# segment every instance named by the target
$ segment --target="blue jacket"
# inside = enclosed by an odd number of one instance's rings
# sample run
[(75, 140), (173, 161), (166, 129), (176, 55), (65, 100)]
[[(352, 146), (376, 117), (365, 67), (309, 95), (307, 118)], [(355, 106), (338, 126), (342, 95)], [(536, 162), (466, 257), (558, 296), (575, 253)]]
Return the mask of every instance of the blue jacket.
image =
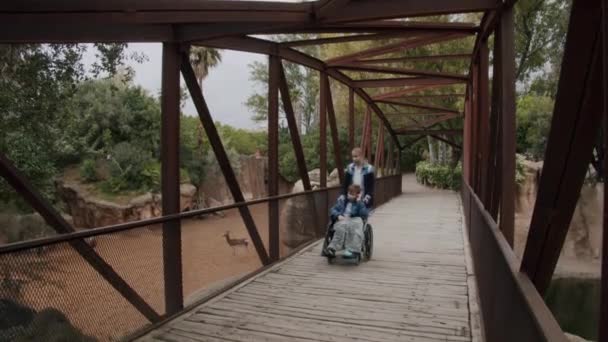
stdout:
[[(362, 201), (351, 202), (352, 206), (351, 210), (350, 217), (359, 217), (365, 220), (368, 217), (369, 211), (368, 209)], [(348, 202), (338, 198), (335, 205), (331, 208), (331, 217), (333, 221), (337, 220), (338, 216), (343, 215), (346, 208)]]
[[(375, 178), (374, 169), (372, 165), (365, 163), (362, 168), (363, 182), (363, 190), (362, 199), (368, 209), (373, 206), (374, 192)], [(352, 178), (354, 173), (355, 167), (354, 163), (350, 163), (345, 170), (344, 179), (342, 186), (342, 193), (340, 197), (343, 201), (346, 199), (348, 188), (352, 183)]]

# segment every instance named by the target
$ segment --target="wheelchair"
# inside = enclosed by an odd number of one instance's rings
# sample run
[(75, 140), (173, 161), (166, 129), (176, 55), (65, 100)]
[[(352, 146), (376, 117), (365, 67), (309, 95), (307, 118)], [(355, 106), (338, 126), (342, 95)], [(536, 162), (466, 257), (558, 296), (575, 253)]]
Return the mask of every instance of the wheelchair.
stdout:
[[(371, 259), (373, 251), (373, 230), (372, 225), (368, 223), (368, 220), (363, 220), (363, 230), (364, 236), (362, 244), (360, 253), (355, 254), (355, 258), (353, 259), (356, 265), (359, 265), (361, 261), (368, 261)], [(330, 264), (334, 263), (335, 259), (339, 257), (338, 255), (333, 257), (326, 253), (327, 247), (333, 238), (335, 230), (333, 228), (335, 221), (333, 221), (328, 224), (327, 231), (325, 237), (321, 255), (327, 258), (327, 262)]]

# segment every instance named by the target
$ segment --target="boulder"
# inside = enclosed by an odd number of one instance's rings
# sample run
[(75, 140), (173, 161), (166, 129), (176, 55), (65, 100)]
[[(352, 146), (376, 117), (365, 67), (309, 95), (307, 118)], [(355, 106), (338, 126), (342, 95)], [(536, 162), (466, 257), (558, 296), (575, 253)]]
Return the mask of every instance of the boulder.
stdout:
[[(585, 183), (582, 188), (561, 253), (556, 270), (556, 276), (572, 276), (583, 275), (587, 277), (599, 277), (599, 263), (601, 247), (603, 186), (599, 184)], [(516, 191), (515, 216), (515, 251), (520, 259), (523, 255), (538, 189), (543, 163), (523, 160), (524, 178), (517, 186)]]
[[(57, 187), (59, 195), (66, 205), (68, 213), (72, 216), (74, 226), (82, 228), (92, 228), (139, 220), (147, 219), (160, 216), (162, 213), (162, 197), (160, 194), (146, 193), (131, 199), (125, 204), (119, 204), (92, 197), (86, 190), (81, 188), (78, 184), (69, 182), (58, 182)], [(180, 208), (182, 211), (192, 208), (193, 203), (196, 192), (196, 188), (191, 184), (182, 184), (180, 187)]]
[(336, 186), (340, 185), (338, 170), (336, 167), (335, 169), (333, 169), (328, 178), (327, 182), (327, 186), (330, 187)]

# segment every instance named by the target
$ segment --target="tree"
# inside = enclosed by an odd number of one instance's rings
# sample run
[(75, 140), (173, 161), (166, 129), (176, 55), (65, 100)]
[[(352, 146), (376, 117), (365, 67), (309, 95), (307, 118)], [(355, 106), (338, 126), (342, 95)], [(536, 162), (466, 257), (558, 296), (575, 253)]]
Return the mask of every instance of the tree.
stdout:
[(553, 100), (549, 97), (530, 94), (521, 97), (518, 101), (517, 106), (517, 128), (516, 135), (518, 152), (526, 155), (538, 161), (543, 158), (548, 136), (553, 109)]
[(202, 91), (203, 86), (202, 84), (203, 80), (207, 77), (210, 69), (218, 65), (221, 61), (221, 53), (217, 49), (199, 46), (193, 46), (190, 50), (189, 58), (199, 85)]
[[(283, 65), (290, 93), (290, 98), (294, 109), (296, 120), (300, 132), (304, 133), (310, 131), (316, 122), (316, 118), (318, 111), (319, 75), (317, 71), (297, 64), (284, 61)], [(255, 122), (266, 121), (268, 110), (267, 106), (268, 102), (268, 62), (256, 62), (249, 64), (250, 74), (250, 79), (256, 83), (257, 87), (255, 91), (247, 100), (245, 104), (254, 114), (252, 118)], [(307, 39), (313, 37), (308, 34), (298, 34), (289, 36), (283, 35), (272, 36), (272, 39), (276, 41)], [(320, 48), (313, 46), (302, 49), (307, 53), (315, 55)], [(284, 115), (282, 100), (279, 107), (280, 115)]]
[[(565, 41), (571, 1), (547, 0), (522, 0), (515, 3), (515, 24), (516, 76), (518, 81), (527, 86), (539, 79), (549, 80), (548, 75), (554, 76), (559, 74), (559, 69)], [(544, 87), (544, 91), (550, 94), (554, 92), (548, 87)], [(536, 83), (536, 89), (541, 88), (540, 84)], [(552, 86), (557, 84), (551, 81)]]

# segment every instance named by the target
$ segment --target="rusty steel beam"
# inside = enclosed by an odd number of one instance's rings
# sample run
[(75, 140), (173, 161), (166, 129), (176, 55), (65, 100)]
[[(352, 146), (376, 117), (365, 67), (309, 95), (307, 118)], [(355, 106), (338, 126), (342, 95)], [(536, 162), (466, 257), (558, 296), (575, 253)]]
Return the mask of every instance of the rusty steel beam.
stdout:
[(573, 0), (571, 15), (554, 109), (539, 186), (521, 267), (522, 271), (529, 275), (539, 292), (544, 294), (549, 285), (561, 251), (569, 227), (592, 155), (601, 120), (603, 95), (602, 89), (601, 32), (601, 0)]
[[(604, 175), (603, 222), (602, 247), (601, 277), (599, 330), (598, 337), (598, 342), (608, 342), (608, 185), (608, 158), (604, 157)], [(604, 155), (608, 149), (608, 57), (608, 2), (602, 1), (601, 5), (602, 9), (602, 37), (602, 54), (603, 78), (602, 90), (603, 100), (603, 141)]]
[(343, 9), (351, 0), (321, 0), (318, 4), (315, 10), (315, 16), (317, 20), (324, 20)]
[[(303, 65), (321, 72), (325, 72), (334, 79), (351, 88), (353, 81), (347, 76), (337, 70), (327, 69), (325, 63), (315, 58), (289, 48), (279, 46), (279, 44), (249, 37), (238, 37), (236, 38), (225, 38), (214, 40), (206, 41), (204, 45), (219, 48), (271, 55), (276, 55), (285, 60)], [(396, 145), (400, 147), (399, 142), (390, 124), (379, 107), (374, 104), (370, 96), (362, 89), (357, 88), (353, 91), (369, 105), (383, 122), (389, 131)]]
[(394, 99), (399, 100), (420, 99), (429, 99), (444, 98), (461, 97), (465, 97), (465, 93), (447, 93), (443, 94), (435, 94), (413, 95), (408, 95), (396, 97), (394, 97)]
[(515, 74), (516, 70), (515, 59), (514, 16), (514, 9), (502, 9), (498, 32), (497, 33), (497, 40), (500, 45), (501, 57), (501, 108), (502, 142), (502, 191), (500, 223), (499, 226), (509, 244), (513, 247), (514, 237), (515, 199), (516, 137), (515, 108), (516, 93), (515, 92)]
[[(190, 66), (188, 54), (183, 54), (181, 66), (182, 74), (200, 118), (202, 124), (226, 181), (234, 201), (238, 203), (245, 202), (245, 200), (221, 140), (214, 123), (191, 65)], [(266, 251), (248, 207), (242, 206), (239, 211), (259, 258), (263, 265), (267, 265), (271, 263), (270, 259)]]
[(457, 149), (462, 149), (462, 146), (455, 143), (449, 140), (445, 139), (438, 135), (432, 134), (430, 134), (431, 137), (438, 140), (443, 142)]
[(436, 134), (447, 135), (461, 135), (463, 131), (459, 129), (447, 129), (425, 130), (412, 130), (406, 129), (404, 130), (398, 130), (397, 129), (396, 134), (401, 135), (429, 135), (433, 134), (438, 135)]
[(468, 80), (468, 76), (454, 73), (436, 72), (420, 70), (398, 68), (384, 67), (371, 66), (353, 65), (346, 65), (337, 64), (329, 66), (331, 68), (358, 72), (375, 73), (390, 74), (397, 75), (416, 76), (433, 77), (453, 79), (464, 81)]
[[(365, 41), (374, 41), (393, 38), (409, 38), (417, 36), (421, 34), (428, 34), (437, 33), (437, 30), (427, 30), (419, 29), (415, 30), (405, 29), (399, 29), (397, 30), (390, 30), (377, 33), (357, 34), (333, 37), (306, 39), (290, 41), (281, 43), (282, 46), (294, 47), (309, 46), (315, 45), (314, 46), (352, 42)], [(464, 32), (460, 29), (451, 31), (443, 30), (440, 33), (453, 34), (461, 34)]]
[(442, 61), (453, 60), (470, 59), (472, 55), (470, 54), (445, 54), (441, 55), (412, 56), (403, 57), (389, 58), (368, 59), (351, 62), (351, 64), (355, 65), (364, 64), (375, 64), (398, 63), (406, 62), (427, 61), (434, 61), (438, 60)]
[[(76, 232), (73, 228), (53, 206), (34, 187), (17, 169), (13, 164), (4, 154), (0, 152), (0, 174), (6, 181), (29, 205), (32, 209), (39, 213), (46, 223), (59, 234), (68, 234)], [(95, 250), (83, 239), (72, 240), (67, 243), (105, 280), (126, 300), (147, 319), (152, 323), (160, 321), (161, 317)]]
[(479, 51), (478, 96), (478, 109), (479, 113), (478, 118), (480, 154), (479, 159), (479, 185), (481, 190), (480, 199), (485, 199), (489, 190), (486, 170), (489, 169), (490, 124), (489, 121), (490, 112), (489, 95), (489, 52), (487, 40), (481, 42)]
[(336, 122), (336, 117), (334, 109), (333, 101), (329, 79), (328, 75), (323, 73), (323, 81), (327, 90), (327, 97), (326, 101), (327, 109), (327, 113), (329, 121), (331, 131), (332, 143), (334, 151), (334, 158), (338, 172), (340, 183), (342, 184), (344, 177), (344, 171), (342, 159), (341, 157), (340, 146), (337, 123)]
[[(279, 86), (282, 66), (280, 59), (276, 56), (269, 56), (268, 107), (268, 183), (268, 197), (279, 195), (279, 96)], [(279, 252), (279, 202), (275, 200), (268, 202), (269, 257), (272, 262), (278, 261), (280, 257)]]
[(448, 114), (453, 115), (455, 114), (462, 115), (464, 114), (460, 112), (456, 113), (450, 112), (439, 111), (437, 112), (412, 112), (414, 113), (401, 112), (385, 113), (385, 115), (390, 116), (424, 116), (435, 115), (433, 116), (442, 115), (446, 115)]
[(347, 6), (330, 18), (331, 21), (336, 22), (356, 21), (378, 19), (386, 19), (417, 16), (428, 16), (453, 13), (462, 13), (479, 12), (496, 8), (500, 6), (501, 1), (495, 0), (474, 0), (462, 1), (446, 0), (424, 1), (411, 1), (405, 2), (398, 0), (354, 0), (351, 5)]
[[(312, 187), (308, 173), (304, 154), (298, 128), (290, 95), (289, 88), (282, 63), (279, 66), (279, 88), (285, 114), (291, 139), (297, 166), (304, 190), (305, 191), (311, 191)], [(313, 197), (309, 196), (306, 196), (315, 227), (319, 227), (320, 226), (317, 214), (317, 206)]]
[(389, 87), (412, 86), (441, 86), (459, 84), (463, 84), (467, 81), (453, 79), (430, 77), (405, 77), (403, 78), (373, 79), (357, 80), (351, 82), (352, 86), (356, 88), (376, 88)]
[[(172, 215), (180, 212), (180, 66), (180, 46), (173, 43), (163, 43), (162, 70), (161, 105), (161, 178), (162, 210), (162, 215)], [(165, 305), (167, 314), (172, 315), (183, 309), (182, 258), (181, 220), (174, 220), (163, 223), (162, 231), (163, 261), (164, 277)]]
[(326, 77), (325, 73), (320, 73), (320, 84), (319, 109), (320, 144), (319, 146), (320, 170), (320, 187), (323, 188), (327, 187), (327, 106), (329, 86), (328, 82), (325, 82)]
[(395, 98), (400, 97), (404, 95), (414, 93), (422, 90), (429, 89), (437, 87), (444, 86), (443, 84), (439, 85), (428, 85), (414, 86), (399, 90), (386, 93), (382, 93), (378, 95), (373, 96), (372, 98), (373, 100), (377, 100), (391, 98)]
[(378, 129), (375, 154), (373, 164), (377, 169), (380, 168), (382, 161), (382, 152), (384, 148), (384, 127), (381, 125), (379, 125)]
[[(314, 17), (321, 18), (326, 22), (348, 22), (453, 13), (477, 12), (497, 7), (497, 0), (473, 0), (455, 3), (454, 1), (442, 0), (430, 3), (418, 2), (407, 4), (392, 0), (357, 0), (347, 5), (344, 0), (312, 4), (308, 3), (292, 3), (261, 1), (208, 1), (186, 0), (165, 1), (161, 0), (135, 0), (127, 2), (119, 0), (109, 0), (101, 3), (88, 1), (70, 0), (54, 1), (25, 0), (14, 3), (1, 3), (0, 12), (23, 14), (83, 14), (92, 13), (106, 16), (110, 19), (118, 20), (125, 17), (132, 21), (142, 22), (148, 19), (147, 14), (157, 14), (153, 17), (159, 20), (174, 21), (188, 15), (189, 21), (200, 22), (221, 22), (232, 21), (247, 22), (264, 20), (290, 22), (315, 22)], [(329, 18), (323, 18), (323, 14), (327, 14)]]
[(395, 43), (389, 44), (383, 46), (371, 48), (365, 50), (350, 54), (329, 59), (325, 62), (329, 65), (345, 64), (362, 59), (376, 56), (398, 51), (404, 51), (427, 45), (445, 42), (466, 37), (470, 35), (466, 33), (420, 33), (418, 36)]
[(355, 123), (354, 94), (354, 89), (349, 87), (348, 112), (348, 126), (349, 146), (349, 150), (352, 150), (355, 146)]
[(443, 112), (450, 113), (459, 114), (459, 112), (460, 111), (447, 108), (426, 105), (408, 102), (389, 100), (379, 100), (375, 101), (378, 103), (382, 103), (394, 105), (414, 108), (430, 110)]
[(288, 85), (282, 64), (280, 70), (280, 81), (279, 85), (281, 97), (290, 134), (300, 178), (302, 181), (305, 192), (306, 191), (312, 190), (310, 179), (308, 173), (304, 154), (295, 116)]
[(460, 114), (449, 113), (442, 116), (441, 117), (426, 121), (420, 122), (419, 124), (423, 129), (427, 129), (432, 126), (438, 123), (446, 121), (451, 119), (460, 117)]

